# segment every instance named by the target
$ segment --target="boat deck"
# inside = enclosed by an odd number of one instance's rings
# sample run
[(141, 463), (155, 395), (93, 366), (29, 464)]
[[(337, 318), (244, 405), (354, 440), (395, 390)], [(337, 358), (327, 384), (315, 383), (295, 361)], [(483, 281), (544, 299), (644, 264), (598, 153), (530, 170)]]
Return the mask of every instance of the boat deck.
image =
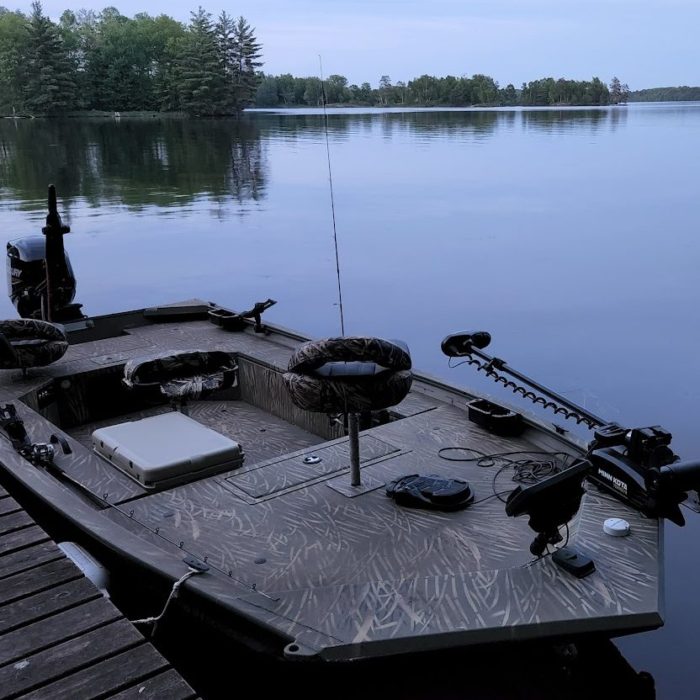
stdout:
[[(290, 641), (288, 655), (322, 654), (328, 658), (344, 658), (446, 646), (590, 632), (624, 633), (661, 625), (660, 523), (591, 488), (568, 530), (569, 542), (594, 559), (597, 572), (582, 580), (565, 573), (546, 556), (535, 563), (528, 547), (534, 536), (525, 518), (507, 518), (502, 500), (515, 485), (509, 459), (546, 459), (565, 466), (577, 447), (534, 423), (518, 438), (500, 438), (469, 422), (465, 406), (470, 395), (417, 374), (410, 395), (392, 411), (394, 420), (360, 433), (361, 476), (368, 488), (360, 493), (349, 487), (349, 440), (326, 416), (299, 411), (286, 395), (280, 376), (300, 339), (289, 333), (226, 332), (205, 320), (133, 319), (127, 315), (112, 336), (72, 345), (61, 361), (23, 377), (9, 372), (3, 373), (0, 400), (15, 402), (34, 440), (45, 440), (60, 427), (74, 451), (57, 459), (67, 474), (103, 502), (101, 510), (84, 502), (72, 505), (72, 518), (110, 538), (124, 538), (124, 547), (147, 550), (172, 579), (181, 576), (183, 551), (207, 562), (212, 571), (189, 581), (186, 586), (235, 609)], [(247, 456), (241, 468), (154, 493), (147, 490), (90, 451), (89, 435), (94, 429), (170, 409), (166, 406), (133, 406), (118, 389), (124, 363), (133, 357), (190, 349), (223, 350), (237, 357), (239, 385), (226, 395), (190, 404), (190, 416), (241, 443)], [(385, 484), (403, 475), (417, 473), (467, 479), (475, 493), (475, 503), (464, 511), (444, 512), (402, 508), (385, 495)], [(7, 444), (0, 443), (0, 460), (25, 484), (48, 500), (61, 499), (46, 475), (32, 470)], [(622, 516), (633, 526), (630, 538), (610, 538), (601, 533), (604, 518)], [(445, 447), (467, 448), (449, 456), (492, 456), (488, 461), (449, 461), (438, 454)], [(304, 464), (304, 456), (321, 456), (320, 464)]]
[(178, 700), (195, 698), (195, 692), (169, 664), (95, 587), (7, 492), (0, 487), (0, 684), (3, 698), (27, 697), (36, 698), (143, 698), (166, 697)]

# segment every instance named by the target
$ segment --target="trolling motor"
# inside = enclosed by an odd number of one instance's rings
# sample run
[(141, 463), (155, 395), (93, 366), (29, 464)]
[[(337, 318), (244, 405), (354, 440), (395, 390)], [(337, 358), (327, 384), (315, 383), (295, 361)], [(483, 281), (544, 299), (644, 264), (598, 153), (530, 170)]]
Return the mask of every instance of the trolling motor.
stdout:
[(64, 323), (82, 319), (81, 304), (73, 303), (76, 290), (76, 281), (70, 261), (64, 247), (63, 236), (70, 231), (70, 226), (64, 225), (58, 212), (55, 186), (50, 185), (48, 191), (48, 212), (45, 225), (42, 229), (43, 236), (31, 236), (8, 242), (7, 249), (8, 292), (11, 300), (21, 317)]
[[(582, 484), (584, 478), (650, 517), (665, 518), (680, 526), (686, 524), (679, 505), (688, 501), (690, 492), (700, 492), (700, 460), (681, 461), (670, 447), (672, 434), (659, 426), (630, 429), (604, 420), (508, 366), (506, 362), (482, 352), (491, 342), (491, 334), (481, 331), (468, 331), (447, 336), (441, 343), (442, 352), (449, 357), (460, 357), (499, 383), (528, 399), (567, 418), (586, 425), (594, 431), (593, 440), (589, 443), (586, 457), (565, 470), (526, 488), (516, 487), (507, 500), (506, 511), (509, 516), (529, 515), (529, 524), (537, 535), (530, 548), (533, 554), (540, 557), (547, 546), (562, 541), (558, 529), (570, 520), (577, 511), (584, 492)], [(593, 570), (591, 561), (567, 547), (558, 549), (553, 558), (558, 564), (580, 577)], [(489, 422), (477, 421), (488, 429)]]
[(627, 430), (612, 422), (594, 432), (594, 440), (590, 443), (588, 455), (592, 468), (589, 479), (600, 487), (649, 516), (667, 518), (681, 527), (686, 523), (679, 507), (688, 498), (689, 492), (700, 490), (700, 460), (680, 461), (670, 448), (672, 434), (659, 426)]

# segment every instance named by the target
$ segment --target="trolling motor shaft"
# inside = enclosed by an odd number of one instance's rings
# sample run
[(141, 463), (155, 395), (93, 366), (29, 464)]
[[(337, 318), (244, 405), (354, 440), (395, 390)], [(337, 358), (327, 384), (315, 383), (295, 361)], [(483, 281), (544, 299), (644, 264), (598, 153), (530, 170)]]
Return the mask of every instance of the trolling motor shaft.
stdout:
[[(483, 350), (491, 342), (491, 335), (484, 331), (465, 331), (449, 335), (442, 340), (441, 347), (444, 354), (451, 358), (464, 357), (468, 363), (498, 382), (536, 403), (551, 409), (567, 418), (571, 418), (592, 428), (607, 424), (607, 421), (537, 382), (524, 374), (508, 366), (504, 360), (487, 354)], [(517, 381), (509, 380), (503, 375), (508, 375)]]

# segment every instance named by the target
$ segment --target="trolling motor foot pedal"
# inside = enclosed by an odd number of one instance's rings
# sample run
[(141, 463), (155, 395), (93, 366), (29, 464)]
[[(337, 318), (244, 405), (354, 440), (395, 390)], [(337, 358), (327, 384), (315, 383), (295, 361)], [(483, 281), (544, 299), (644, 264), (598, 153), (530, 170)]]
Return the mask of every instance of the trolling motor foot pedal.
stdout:
[(595, 571), (595, 565), (592, 559), (570, 547), (560, 547), (552, 556), (552, 560), (561, 568), (579, 578), (583, 578)]

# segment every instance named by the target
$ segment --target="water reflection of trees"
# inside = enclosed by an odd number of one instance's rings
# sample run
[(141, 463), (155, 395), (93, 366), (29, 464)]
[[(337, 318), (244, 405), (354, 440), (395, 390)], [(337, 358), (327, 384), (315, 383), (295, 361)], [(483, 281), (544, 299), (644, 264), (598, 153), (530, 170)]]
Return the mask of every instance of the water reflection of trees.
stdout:
[(72, 119), (68, 120), (0, 120), (0, 191), (22, 201), (34, 201), (43, 196), (49, 182), (56, 183), (62, 200), (68, 207), (73, 199), (80, 198), (97, 207), (107, 201), (115, 201), (136, 209), (149, 205), (166, 207), (183, 205), (203, 196), (221, 201), (231, 199), (241, 203), (262, 198), (265, 194), (267, 163), (258, 127), (250, 120), (152, 120)]
[[(268, 177), (267, 149), (263, 144), (300, 139), (323, 140), (326, 122), (321, 111), (314, 112), (254, 113), (241, 120), (81, 119), (59, 120), (0, 120), (0, 193), (33, 208), (44, 196), (48, 182), (55, 182), (67, 212), (77, 197), (96, 207), (113, 201), (135, 209), (150, 205), (168, 207), (185, 205), (203, 196), (219, 203), (257, 201), (265, 196)], [(499, 131), (517, 128), (555, 134), (582, 129), (614, 129), (627, 118), (627, 108), (602, 109), (464, 110), (383, 111), (339, 113), (329, 109), (328, 128), (331, 139), (346, 140), (360, 135), (387, 140), (403, 137), (418, 142), (434, 138), (489, 139)]]
[[(513, 111), (470, 111), (464, 110), (384, 111), (344, 113), (329, 109), (328, 114), (328, 131), (332, 138), (342, 139), (351, 134), (369, 133), (379, 128), (383, 136), (388, 138), (401, 133), (417, 137), (442, 136), (466, 134), (488, 136), (501, 126), (515, 122), (517, 113)], [(296, 113), (292, 111), (283, 113), (255, 113), (254, 119), (266, 136), (281, 137), (288, 139), (300, 138), (317, 138), (325, 133), (325, 120), (322, 112), (318, 110), (312, 113)]]
[[(359, 112), (353, 113), (328, 111), (328, 131), (332, 138), (342, 140), (353, 134), (379, 131), (387, 139), (402, 134), (417, 138), (470, 136), (487, 138), (493, 135), (500, 129), (509, 129), (517, 125), (553, 133), (578, 129), (587, 126), (593, 128), (603, 126), (614, 128), (627, 117), (627, 110), (623, 108), (597, 109), (553, 109), (495, 110), (420, 110)], [(252, 117), (266, 137), (276, 137), (288, 139), (321, 137), (326, 129), (323, 113), (319, 110), (312, 112), (257, 113)]]
[(558, 133), (579, 130), (583, 127), (589, 127), (594, 130), (604, 126), (610, 128), (614, 128), (627, 119), (627, 108), (612, 107), (603, 109), (558, 109), (526, 110), (522, 111), (523, 127), (545, 132)]

